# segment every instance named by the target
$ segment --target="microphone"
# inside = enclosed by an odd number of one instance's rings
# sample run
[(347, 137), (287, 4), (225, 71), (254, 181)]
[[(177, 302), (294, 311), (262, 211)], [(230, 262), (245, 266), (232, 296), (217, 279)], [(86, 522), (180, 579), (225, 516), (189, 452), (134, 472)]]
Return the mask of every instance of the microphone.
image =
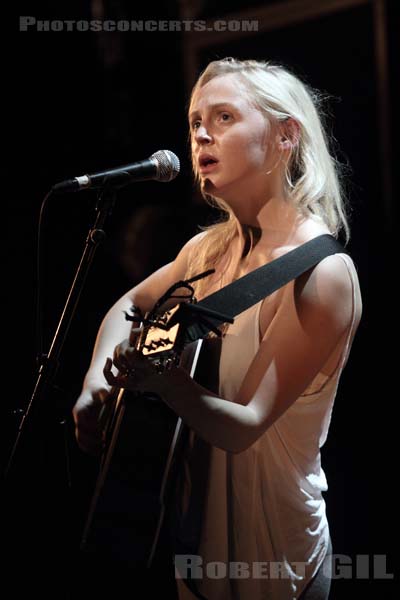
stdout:
[(52, 192), (58, 193), (79, 191), (89, 189), (101, 188), (106, 186), (113, 187), (121, 187), (137, 181), (154, 180), (164, 182), (168, 182), (172, 180), (179, 174), (180, 168), (180, 162), (177, 156), (172, 152), (168, 150), (160, 150), (151, 155), (148, 159), (97, 173), (81, 176), (55, 184), (52, 188)]

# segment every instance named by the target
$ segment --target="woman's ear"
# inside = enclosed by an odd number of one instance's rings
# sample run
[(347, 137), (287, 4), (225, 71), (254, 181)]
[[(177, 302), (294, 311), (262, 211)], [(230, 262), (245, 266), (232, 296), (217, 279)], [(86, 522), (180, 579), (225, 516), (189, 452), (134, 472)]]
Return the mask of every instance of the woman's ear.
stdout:
[(291, 148), (292, 146), (291, 141), (284, 137), (281, 137), (281, 139), (279, 143), (279, 146), (281, 150), (286, 150)]
[(290, 117), (284, 121), (280, 123), (280, 133), (279, 146), (280, 150), (289, 150), (298, 146), (300, 138), (300, 125), (294, 118)]

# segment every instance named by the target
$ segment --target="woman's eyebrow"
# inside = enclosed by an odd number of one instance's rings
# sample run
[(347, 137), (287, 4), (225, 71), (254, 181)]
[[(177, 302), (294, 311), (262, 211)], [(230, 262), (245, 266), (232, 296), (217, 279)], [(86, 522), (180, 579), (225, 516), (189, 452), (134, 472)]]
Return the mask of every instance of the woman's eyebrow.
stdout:
[[(236, 109), (236, 111), (238, 107), (230, 102), (218, 102), (207, 106), (207, 108), (212, 110), (224, 107), (228, 107), (232, 109)], [(189, 119), (192, 119), (199, 116), (200, 112), (196, 110), (190, 113), (189, 114)]]

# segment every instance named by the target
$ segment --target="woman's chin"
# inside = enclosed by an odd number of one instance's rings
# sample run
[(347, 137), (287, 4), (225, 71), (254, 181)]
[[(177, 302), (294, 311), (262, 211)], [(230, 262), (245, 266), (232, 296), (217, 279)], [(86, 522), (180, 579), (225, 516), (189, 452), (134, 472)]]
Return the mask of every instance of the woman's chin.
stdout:
[(203, 179), (201, 185), (201, 189), (204, 194), (208, 194), (221, 199), (225, 199), (225, 195), (228, 191), (228, 186), (223, 184), (218, 183), (218, 181), (214, 181), (210, 178), (207, 177)]

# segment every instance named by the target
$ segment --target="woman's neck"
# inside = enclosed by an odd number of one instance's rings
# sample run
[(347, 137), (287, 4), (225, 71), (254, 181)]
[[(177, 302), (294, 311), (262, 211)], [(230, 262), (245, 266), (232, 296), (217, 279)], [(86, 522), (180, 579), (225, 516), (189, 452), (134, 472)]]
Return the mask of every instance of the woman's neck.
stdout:
[(299, 227), (304, 220), (303, 216), (289, 200), (274, 197), (269, 200), (264, 205), (259, 212), (251, 217), (248, 214), (248, 220), (244, 221), (238, 218), (238, 234), (240, 245), (243, 249), (243, 255), (245, 255), (261, 241), (270, 247), (277, 247), (290, 244), (291, 240), (293, 240)]

